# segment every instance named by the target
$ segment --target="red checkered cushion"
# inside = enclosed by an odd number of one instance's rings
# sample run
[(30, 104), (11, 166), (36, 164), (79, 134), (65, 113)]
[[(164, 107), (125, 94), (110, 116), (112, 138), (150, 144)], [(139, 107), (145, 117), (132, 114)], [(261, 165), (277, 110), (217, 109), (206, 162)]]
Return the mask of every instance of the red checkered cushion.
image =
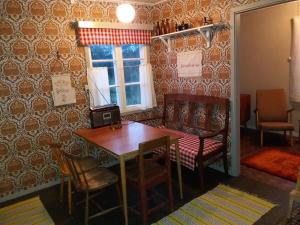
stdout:
[(80, 44), (84, 45), (101, 44), (112, 44), (116, 45), (127, 44), (150, 44), (151, 42), (151, 31), (147, 30), (138, 30), (118, 29), (96, 28), (81, 28), (78, 30), (79, 36), (79, 40)]
[[(195, 168), (195, 160), (198, 153), (199, 147), (199, 137), (195, 135), (185, 133), (181, 133), (185, 136), (179, 140), (180, 159), (181, 165), (182, 165), (192, 170), (196, 169)], [(204, 141), (204, 148), (203, 155), (206, 155), (218, 149), (222, 146), (222, 142), (217, 140), (213, 139), (206, 138)], [(176, 161), (175, 149), (175, 145), (172, 145), (171, 148), (170, 157), (172, 161)], [(158, 128), (164, 128), (163, 126), (159, 126)], [(160, 152), (159, 148), (155, 151)]]

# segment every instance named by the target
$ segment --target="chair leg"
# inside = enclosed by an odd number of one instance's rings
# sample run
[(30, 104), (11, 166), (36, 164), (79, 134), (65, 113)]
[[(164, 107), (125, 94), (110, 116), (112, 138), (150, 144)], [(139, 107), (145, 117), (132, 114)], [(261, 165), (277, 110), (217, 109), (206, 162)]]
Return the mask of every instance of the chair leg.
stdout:
[(293, 131), (290, 131), (290, 145), (293, 146)]
[(228, 164), (227, 155), (227, 151), (225, 150), (223, 150), (223, 163), (225, 175), (228, 176), (229, 175), (228, 170)]
[(201, 192), (205, 191), (204, 190), (204, 168), (203, 163), (201, 159), (198, 159), (198, 177), (200, 189)]
[(263, 147), (263, 129), (260, 129), (260, 146)]
[(71, 180), (71, 176), (68, 176), (68, 207), (69, 215), (72, 215), (72, 189), (71, 185), (72, 187)]
[(168, 177), (167, 186), (168, 190), (169, 204), (169, 209), (170, 213), (173, 212), (174, 208), (173, 198), (173, 194), (172, 183), (171, 175), (169, 172)]
[(144, 188), (140, 188), (140, 199), (141, 209), (141, 213), (143, 224), (143, 225), (147, 225), (148, 223), (147, 206), (147, 201), (146, 190)]
[(122, 212), (124, 212), (123, 209), (123, 202), (121, 190), (120, 183), (118, 183), (120, 182), (116, 183), (116, 187), (115, 185), (116, 189), (120, 203), (121, 209), (122, 207)]
[(291, 217), (292, 212), (293, 208), (294, 200), (292, 197), (290, 197), (288, 209), (287, 215), (287, 219), (290, 219)]
[(88, 225), (89, 215), (89, 193), (87, 190), (86, 194), (85, 207), (85, 220), (84, 225)]
[(61, 174), (61, 178), (60, 189), (60, 202), (63, 202), (63, 198), (64, 186), (64, 174)]

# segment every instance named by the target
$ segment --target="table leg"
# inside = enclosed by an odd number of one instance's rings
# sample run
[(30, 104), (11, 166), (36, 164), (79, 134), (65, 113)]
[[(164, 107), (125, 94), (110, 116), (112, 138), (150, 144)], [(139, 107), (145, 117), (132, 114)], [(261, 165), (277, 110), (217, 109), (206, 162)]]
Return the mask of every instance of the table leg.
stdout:
[(180, 194), (180, 198), (183, 199), (182, 181), (181, 168), (180, 159), (179, 144), (177, 140), (175, 143), (175, 150), (176, 158), (177, 166), (178, 178), (179, 184)]
[(123, 156), (121, 156), (120, 159), (120, 166), (121, 182), (122, 191), (123, 203), (123, 208), (125, 221), (125, 225), (128, 225), (128, 217), (127, 200), (127, 196), (126, 181), (126, 177), (125, 164), (125, 160)]

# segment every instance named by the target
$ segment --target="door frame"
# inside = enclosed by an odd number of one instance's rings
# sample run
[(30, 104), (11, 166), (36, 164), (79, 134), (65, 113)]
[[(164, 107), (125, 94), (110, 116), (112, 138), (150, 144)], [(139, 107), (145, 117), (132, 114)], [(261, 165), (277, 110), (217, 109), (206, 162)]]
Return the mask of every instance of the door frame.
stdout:
[(239, 62), (238, 47), (239, 42), (238, 38), (238, 34), (240, 29), (240, 15), (243, 13), (272, 6), (281, 4), (289, 2), (298, 1), (296, 0), (263, 0), (258, 2), (246, 5), (244, 5), (231, 9), (230, 19), (231, 37), (231, 57), (232, 55), (231, 71), (231, 131), (231, 175), (236, 176), (240, 176), (240, 114), (239, 110), (240, 108), (240, 78), (238, 68), (237, 66)]

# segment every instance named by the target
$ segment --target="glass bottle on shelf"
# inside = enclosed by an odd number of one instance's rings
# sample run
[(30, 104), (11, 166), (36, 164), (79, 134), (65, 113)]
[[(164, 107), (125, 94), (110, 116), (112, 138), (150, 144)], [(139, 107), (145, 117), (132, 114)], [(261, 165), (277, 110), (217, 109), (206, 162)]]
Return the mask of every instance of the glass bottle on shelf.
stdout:
[(165, 21), (163, 18), (161, 27), (162, 33), (162, 34), (166, 34), (166, 26)]
[(181, 26), (181, 30), (184, 30), (185, 29), (185, 25), (184, 21), (182, 21)]
[(157, 28), (154, 22), (152, 33), (152, 36), (157, 36)]
[(166, 34), (172, 32), (170, 30), (170, 26), (169, 19), (166, 19), (165, 30)]
[(176, 31), (176, 25), (178, 24), (174, 24), (174, 22), (175, 21), (171, 20), (170, 25), (170, 32), (172, 33)]
[(155, 31), (156, 29), (156, 33), (157, 37), (159, 35), (161, 35), (161, 29), (159, 24), (159, 20), (156, 25)]

